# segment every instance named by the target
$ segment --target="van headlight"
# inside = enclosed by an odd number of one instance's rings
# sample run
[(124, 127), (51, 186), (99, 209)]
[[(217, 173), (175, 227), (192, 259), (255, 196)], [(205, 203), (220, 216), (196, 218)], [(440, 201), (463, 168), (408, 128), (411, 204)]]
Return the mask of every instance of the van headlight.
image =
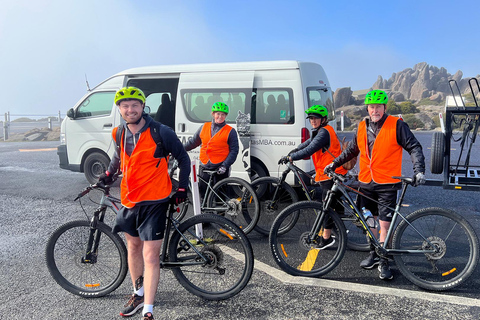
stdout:
[(66, 137), (65, 133), (61, 133), (60, 136), (60, 144), (62, 145), (66, 145)]

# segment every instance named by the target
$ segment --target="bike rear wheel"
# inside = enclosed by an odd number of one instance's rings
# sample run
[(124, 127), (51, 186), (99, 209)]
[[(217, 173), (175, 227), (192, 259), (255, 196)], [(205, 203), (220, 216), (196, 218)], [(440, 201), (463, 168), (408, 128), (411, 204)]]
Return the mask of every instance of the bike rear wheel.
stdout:
[[(279, 213), (288, 206), (298, 201), (298, 197), (294, 189), (285, 182), (281, 183), (278, 178), (268, 177), (263, 177), (253, 181), (251, 185), (257, 194), (258, 199), (260, 203), (260, 216), (254, 230), (268, 237), (272, 225)], [(283, 229), (278, 232), (288, 231), (286, 230), (294, 224), (295, 220), (292, 220), (291, 224), (285, 224)]]
[[(318, 277), (326, 274), (336, 267), (341, 261), (344, 255), (346, 248), (346, 234), (345, 227), (339, 216), (335, 214), (330, 215), (333, 221), (332, 233), (335, 241), (332, 246), (322, 249), (317, 249), (318, 239), (322, 236), (323, 228), (317, 233), (317, 239), (310, 241), (308, 235), (312, 230), (317, 214), (321, 213), (323, 209), (321, 203), (313, 201), (303, 201), (291, 205), (282, 211), (274, 222), (270, 233), (269, 242), (272, 253), (275, 261), (281, 269), (290, 274), (297, 276)], [(283, 233), (279, 232), (283, 228), (285, 223), (289, 224), (292, 220), (292, 214), (297, 216), (295, 223), (289, 230)]]
[[(185, 265), (172, 268), (173, 273), (181, 285), (191, 293), (207, 300), (220, 300), (227, 299), (239, 293), (248, 283), (252, 275), (254, 262), (253, 250), (247, 237), (241, 229), (231, 221), (223, 217), (212, 214), (203, 214), (186, 219), (178, 228), (181, 233), (174, 231), (169, 244), (169, 262), (183, 262)], [(203, 237), (196, 236), (200, 226), (203, 231)], [(194, 246), (208, 261), (204, 260), (193, 248)]]
[(208, 208), (202, 208), (208, 212), (212, 211), (223, 216), (237, 224), (246, 234), (253, 230), (259, 218), (260, 210), (260, 205), (256, 194), (250, 184), (243, 179), (232, 177), (228, 177), (215, 184), (208, 196), (207, 201)]
[(127, 251), (123, 241), (117, 234), (112, 233), (111, 228), (102, 222), (98, 222), (93, 234), (94, 240), (98, 240), (98, 248), (87, 257), (87, 244), (91, 235), (90, 221), (80, 220), (66, 223), (54, 231), (47, 243), (45, 257), (48, 269), (55, 281), (64, 289), (74, 294), (87, 298), (101, 297), (113, 291), (121, 285), (127, 273)]
[(427, 250), (436, 249), (434, 253), (404, 254), (394, 256), (396, 264), (400, 271), (409, 281), (422, 288), (430, 290), (439, 291), (450, 289), (459, 285), (467, 279), (472, 274), (476, 267), (478, 259), (479, 249), (478, 239), (472, 227), (464, 218), (452, 211), (439, 208), (425, 208), (409, 214), (405, 219), (409, 222), (401, 221), (395, 231), (393, 238), (393, 248), (401, 250)]

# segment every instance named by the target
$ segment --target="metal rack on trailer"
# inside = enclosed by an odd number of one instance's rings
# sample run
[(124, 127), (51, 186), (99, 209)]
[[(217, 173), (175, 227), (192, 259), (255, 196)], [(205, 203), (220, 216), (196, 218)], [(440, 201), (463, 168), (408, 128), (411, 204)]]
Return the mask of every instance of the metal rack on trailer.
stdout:
[[(477, 78), (471, 78), (468, 82), (471, 92), (473, 98), (474, 106), (467, 106), (465, 101), (461, 94), (460, 88), (455, 80), (450, 80), (449, 83), (452, 93), (452, 97), (447, 97), (445, 111), (445, 128), (443, 132), (435, 132), (432, 137), (431, 160), (431, 172), (434, 174), (443, 174), (443, 181), (439, 180), (427, 180), (428, 185), (440, 185), (445, 189), (474, 190), (480, 190), (480, 159), (477, 158), (478, 164), (472, 164), (471, 161), (472, 148), (476, 141), (477, 136), (480, 124), (480, 109), (472, 83), (476, 82), (477, 94), (480, 95), (480, 86)], [(452, 142), (459, 142), (459, 152), (458, 157), (452, 156)], [(455, 126), (462, 129), (462, 134), (460, 138), (455, 139), (453, 130)], [(449, 104), (453, 98), (454, 105)], [(455, 92), (455, 88), (458, 93), (458, 98)]]

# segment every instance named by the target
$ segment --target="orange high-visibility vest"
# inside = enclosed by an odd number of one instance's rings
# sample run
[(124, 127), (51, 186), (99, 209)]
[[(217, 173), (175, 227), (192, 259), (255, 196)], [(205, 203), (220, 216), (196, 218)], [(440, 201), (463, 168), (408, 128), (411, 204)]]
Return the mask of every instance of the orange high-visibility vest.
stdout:
[[(324, 152), (320, 149), (312, 155), (312, 160), (316, 170), (315, 181), (323, 181), (331, 179), (324, 173), (324, 168), (329, 164), (337, 157), (342, 153), (341, 146), (338, 138), (332, 126), (326, 125), (323, 129), (326, 129), (329, 134), (330, 138), (330, 146), (328, 151)], [(335, 172), (343, 175), (349, 172), (341, 166), (335, 170)]]
[[(138, 203), (145, 201), (153, 201), (162, 200), (168, 198), (172, 190), (172, 184), (168, 172), (168, 157), (154, 158), (153, 156), (157, 146), (150, 133), (150, 128), (140, 134), (140, 137), (130, 157), (124, 151), (124, 141), (123, 136), (120, 146), (120, 167), (123, 174), (123, 178), (121, 182), (121, 202), (123, 206), (130, 208), (134, 207)], [(118, 128), (114, 128), (112, 134), (114, 141), (116, 138), (116, 132)]]
[(387, 184), (398, 183), (399, 179), (393, 179), (392, 176), (401, 176), (401, 172), (403, 148), (397, 142), (396, 136), (397, 132), (397, 122), (399, 118), (388, 115), (375, 140), (372, 150), (372, 154), (369, 154), (367, 135), (367, 129), (365, 120), (360, 122), (357, 133), (357, 144), (360, 151), (360, 163), (359, 161), (360, 170), (358, 178), (360, 182), (369, 183), (373, 180), (377, 184)]
[(199, 158), (202, 164), (207, 164), (209, 160), (213, 164), (217, 164), (223, 162), (227, 157), (230, 151), (228, 143), (228, 139), (230, 132), (233, 128), (227, 124), (220, 129), (212, 138), (211, 133), (211, 122), (206, 122), (203, 126), (200, 136), (202, 143), (200, 151), (200, 156)]

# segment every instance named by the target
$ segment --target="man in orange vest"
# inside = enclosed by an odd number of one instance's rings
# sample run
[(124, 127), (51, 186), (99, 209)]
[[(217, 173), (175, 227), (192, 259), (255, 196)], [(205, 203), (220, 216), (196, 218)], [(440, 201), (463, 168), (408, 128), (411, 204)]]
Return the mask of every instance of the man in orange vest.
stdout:
[[(342, 153), (340, 142), (333, 128), (328, 123), (328, 112), (327, 108), (321, 105), (314, 105), (305, 111), (312, 127), (311, 139), (304, 142), (295, 149), (290, 152), (288, 156), (284, 156), (279, 160), (279, 164), (302, 159), (311, 156), (316, 170), (315, 181), (320, 183), (322, 190), (322, 200), (324, 200), (328, 191), (333, 185), (333, 181), (324, 172), (325, 166), (332, 162), (334, 158)], [(332, 222), (330, 218), (326, 223), (322, 237), (317, 247), (323, 249), (331, 246), (335, 243), (335, 239), (331, 235)], [(334, 171), (340, 174), (346, 174), (347, 170), (340, 166)], [(338, 211), (342, 211), (343, 207), (338, 205)]]
[[(202, 170), (218, 171), (214, 179), (214, 184), (228, 176), (230, 167), (236, 160), (239, 150), (238, 136), (236, 130), (226, 123), (226, 118), (229, 112), (229, 106), (222, 102), (217, 102), (212, 105), (212, 121), (204, 124), (197, 131), (184, 145), (185, 150), (189, 151), (201, 145), (200, 152), (200, 162), (199, 175), (203, 180), (208, 181), (210, 177)], [(206, 189), (206, 184), (200, 179), (199, 186), (200, 195), (204, 196)]]
[[(360, 170), (358, 178), (360, 183), (360, 192), (384, 205), (384, 207), (364, 197), (360, 197), (360, 206), (370, 210), (374, 216), (378, 216), (380, 228), (380, 242), (384, 242), (391, 223), (392, 215), (397, 199), (397, 192), (400, 188), (401, 184), (399, 180), (391, 177), (396, 176), (401, 176), (403, 148), (411, 155), (415, 177), (415, 185), (425, 184), (425, 161), (422, 147), (411, 131), (406, 123), (399, 118), (385, 114), (388, 98), (383, 90), (373, 90), (366, 95), (365, 102), (369, 116), (360, 122), (355, 136), (341, 155), (325, 168), (325, 171), (333, 170), (360, 154), (359, 161)], [(378, 265), (380, 279), (394, 279), (387, 259), (378, 257), (372, 246), (372, 250), (367, 258), (360, 263), (361, 268), (370, 269)]]
[[(127, 240), (128, 256), (128, 265), (134, 290), (132, 295), (120, 315), (126, 317), (131, 316), (143, 307), (143, 320), (153, 320), (153, 305), (160, 274), (159, 259), (166, 221), (166, 214), (169, 202), (174, 201), (178, 204), (185, 200), (190, 170), (190, 160), (181, 143), (173, 130), (169, 127), (154, 121), (144, 110), (146, 97), (140, 89), (133, 87), (126, 87), (117, 91), (114, 100), (126, 124), (113, 130), (112, 135), (118, 146), (107, 171), (99, 177), (99, 181), (107, 185), (111, 184), (115, 173), (121, 170), (123, 177), (121, 183), (121, 201), (123, 206), (117, 215), (113, 232), (123, 231)], [(179, 164), (180, 173), (179, 178), (179, 188), (171, 200), (172, 186), (168, 171), (168, 157), (169, 153), (176, 158)], [(116, 141), (118, 128), (123, 130), (120, 141)], [(157, 130), (156, 135), (162, 142), (155, 141), (152, 131)]]

